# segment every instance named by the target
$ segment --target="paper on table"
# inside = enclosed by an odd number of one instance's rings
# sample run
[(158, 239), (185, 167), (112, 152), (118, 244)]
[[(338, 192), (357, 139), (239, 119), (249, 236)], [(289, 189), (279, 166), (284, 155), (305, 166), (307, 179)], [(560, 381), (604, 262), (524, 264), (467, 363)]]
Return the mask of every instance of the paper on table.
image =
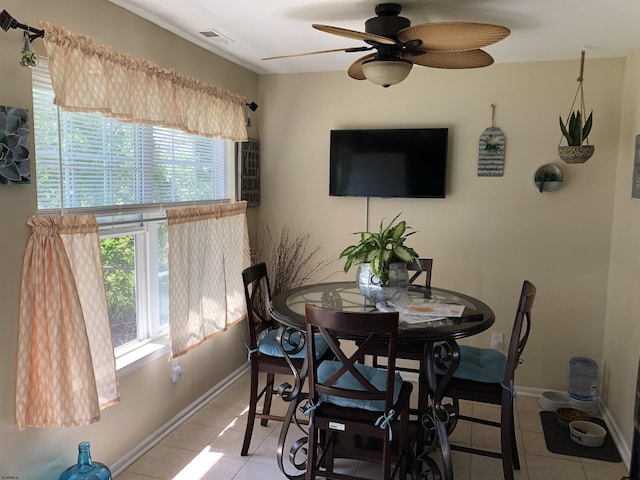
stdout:
[(464, 311), (465, 307), (461, 305), (453, 304), (444, 304), (432, 303), (426, 304), (415, 304), (404, 307), (399, 307), (400, 312), (414, 316), (441, 317), (461, 317)]
[(407, 324), (412, 324), (429, 322), (447, 319), (445, 317), (431, 316), (419, 315), (404, 313), (399, 313), (399, 320)]
[(400, 321), (409, 324), (423, 323), (446, 319), (448, 317), (462, 317), (465, 306), (454, 304), (425, 303), (406, 305), (397, 305), (391, 302), (381, 302), (376, 305), (377, 309), (381, 311), (398, 311)]

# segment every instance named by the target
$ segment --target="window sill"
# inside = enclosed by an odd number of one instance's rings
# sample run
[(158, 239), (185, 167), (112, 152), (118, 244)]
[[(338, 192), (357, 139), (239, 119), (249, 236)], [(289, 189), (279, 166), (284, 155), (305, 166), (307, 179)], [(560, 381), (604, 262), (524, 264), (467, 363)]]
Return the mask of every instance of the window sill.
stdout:
[(133, 373), (148, 364), (164, 356), (169, 354), (169, 340), (168, 335), (164, 335), (153, 340), (123, 355), (119, 356), (116, 360), (116, 368), (119, 379)]

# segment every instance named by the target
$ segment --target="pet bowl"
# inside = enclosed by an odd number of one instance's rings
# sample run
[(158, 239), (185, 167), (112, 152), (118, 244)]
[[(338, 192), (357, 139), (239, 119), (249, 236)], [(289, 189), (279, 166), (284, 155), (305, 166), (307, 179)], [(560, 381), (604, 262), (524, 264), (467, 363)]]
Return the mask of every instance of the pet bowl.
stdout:
[(539, 404), (542, 409), (547, 411), (551, 411), (555, 412), (560, 408), (567, 407), (571, 407), (570, 398), (568, 394), (560, 392), (552, 391), (545, 391), (539, 398)]
[(558, 422), (561, 426), (567, 427), (573, 421), (585, 421), (589, 419), (589, 415), (585, 412), (579, 409), (571, 408), (565, 407), (567, 408), (560, 408), (556, 410), (556, 414)]
[(577, 420), (570, 422), (569, 427), (571, 439), (578, 444), (589, 447), (600, 447), (604, 442), (606, 435), (606, 430), (598, 424), (588, 421)]

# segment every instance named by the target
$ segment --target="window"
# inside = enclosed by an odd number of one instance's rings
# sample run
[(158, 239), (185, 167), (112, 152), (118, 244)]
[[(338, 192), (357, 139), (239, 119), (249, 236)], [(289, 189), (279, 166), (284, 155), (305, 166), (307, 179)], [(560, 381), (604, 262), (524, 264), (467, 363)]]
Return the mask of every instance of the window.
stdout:
[(122, 122), (96, 114), (60, 111), (53, 103), (54, 96), (46, 66), (42, 64), (33, 69), (34, 126), (36, 153), (36, 178), (39, 213), (81, 212), (95, 214), (99, 221), (106, 293), (113, 340), (117, 357), (166, 332), (168, 327), (168, 292), (167, 233), (164, 209), (173, 205), (202, 204), (231, 199), (233, 195), (234, 142), (201, 137), (161, 127)]

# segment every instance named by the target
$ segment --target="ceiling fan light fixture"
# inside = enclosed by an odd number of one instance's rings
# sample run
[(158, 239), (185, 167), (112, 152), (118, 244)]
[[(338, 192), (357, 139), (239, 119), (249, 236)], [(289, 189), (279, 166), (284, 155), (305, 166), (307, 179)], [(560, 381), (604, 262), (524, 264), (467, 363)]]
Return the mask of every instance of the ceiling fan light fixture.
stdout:
[(396, 58), (383, 59), (379, 58), (363, 62), (361, 67), (364, 75), (368, 80), (385, 88), (401, 82), (406, 79), (412, 69), (413, 63), (407, 60)]

